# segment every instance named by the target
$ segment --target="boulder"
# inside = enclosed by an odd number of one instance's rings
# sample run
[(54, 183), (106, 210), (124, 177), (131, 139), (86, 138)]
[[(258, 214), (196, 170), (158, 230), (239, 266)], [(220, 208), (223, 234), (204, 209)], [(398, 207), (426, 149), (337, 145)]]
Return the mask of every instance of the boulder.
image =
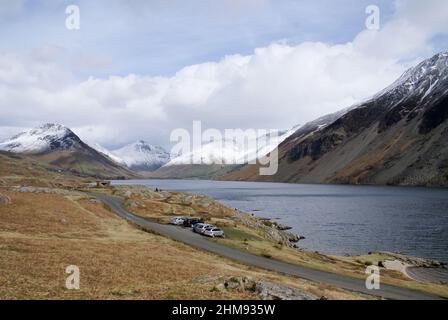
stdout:
[(295, 242), (296, 243), (301, 240), (305, 238), (288, 231), (280, 230), (280, 229), (287, 228), (287, 226), (280, 225), (282, 227), (278, 228), (279, 224), (270, 220), (266, 218), (254, 218), (249, 215), (242, 212), (237, 211), (235, 216), (236, 220), (253, 229), (257, 229), (263, 231), (264, 237), (276, 243), (281, 243), (289, 247), (293, 247)]
[(226, 289), (231, 290), (245, 291), (245, 284), (242, 277), (232, 277), (227, 280), (226, 280), (224, 284)]
[(215, 286), (211, 291), (217, 291), (221, 292), (229, 290), (232, 291), (234, 290), (239, 291), (244, 291), (246, 290), (253, 291), (255, 283), (252, 278), (247, 276), (243, 277), (235, 277), (237, 276), (227, 277), (220, 276), (218, 277), (204, 277), (200, 280), (201, 282), (205, 281), (216, 280), (224, 280), (223, 282)]
[(292, 228), (292, 227), (285, 225), (276, 223), (275, 225), (277, 229), (282, 231), (291, 230)]
[(319, 298), (312, 294), (299, 289), (293, 288), (280, 284), (270, 282), (263, 280), (259, 280), (255, 285), (255, 291), (262, 300), (318, 300)]
[(11, 199), (7, 196), (0, 193), (0, 204), (2, 205), (6, 205), (11, 204)]
[(290, 232), (284, 232), (284, 234), (288, 239), (289, 242), (296, 243), (300, 241), (301, 240), (305, 239), (305, 237), (301, 236), (298, 235)]
[(252, 278), (247, 276), (243, 277), (232, 276), (227, 278), (221, 276), (219, 277), (208, 278), (206, 277), (200, 280), (202, 281), (207, 280), (212, 280), (225, 279), (224, 282), (220, 283), (213, 287), (212, 291), (218, 292), (235, 291), (243, 291), (254, 292), (263, 300), (318, 300), (318, 297), (308, 292), (280, 284), (262, 280), (255, 282)]
[(225, 292), (226, 290), (226, 289), (225, 285), (221, 283), (221, 284), (216, 285), (212, 290), (212, 291), (221, 292)]

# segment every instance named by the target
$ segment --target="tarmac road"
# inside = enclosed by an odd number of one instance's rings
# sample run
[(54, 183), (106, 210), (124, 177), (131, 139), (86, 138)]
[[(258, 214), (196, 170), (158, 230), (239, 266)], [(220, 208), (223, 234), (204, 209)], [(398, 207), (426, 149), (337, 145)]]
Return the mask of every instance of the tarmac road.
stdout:
[(381, 298), (399, 300), (437, 300), (442, 298), (421, 292), (393, 286), (389, 285), (381, 284), (379, 290), (368, 290), (365, 285), (365, 280), (318, 270), (302, 266), (279, 261), (259, 256), (228, 247), (208, 240), (202, 236), (180, 227), (155, 223), (130, 213), (123, 208), (123, 200), (120, 198), (103, 194), (93, 193), (88, 193), (109, 206), (112, 211), (122, 218), (135, 224), (144, 229), (170, 238), (181, 242), (196, 248), (204, 250), (241, 263), (284, 274), (294, 276), (316, 282), (328, 284), (336, 287), (381, 297)]

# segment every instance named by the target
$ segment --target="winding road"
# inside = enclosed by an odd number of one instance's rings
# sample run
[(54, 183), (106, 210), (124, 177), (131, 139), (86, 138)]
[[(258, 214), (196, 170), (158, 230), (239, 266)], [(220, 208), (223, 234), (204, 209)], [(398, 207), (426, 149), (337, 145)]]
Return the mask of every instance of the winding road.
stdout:
[(228, 247), (208, 240), (203, 237), (188, 230), (174, 226), (155, 223), (130, 213), (123, 208), (123, 199), (116, 197), (103, 194), (93, 193), (88, 194), (105, 203), (114, 212), (122, 218), (135, 224), (144, 229), (170, 238), (196, 248), (204, 250), (241, 263), (280, 273), (297, 277), (316, 282), (323, 283), (352, 291), (359, 292), (387, 299), (402, 300), (437, 300), (442, 298), (420, 292), (383, 284), (382, 283), (379, 290), (368, 290), (365, 285), (365, 280), (318, 270), (302, 266), (279, 261), (259, 256)]

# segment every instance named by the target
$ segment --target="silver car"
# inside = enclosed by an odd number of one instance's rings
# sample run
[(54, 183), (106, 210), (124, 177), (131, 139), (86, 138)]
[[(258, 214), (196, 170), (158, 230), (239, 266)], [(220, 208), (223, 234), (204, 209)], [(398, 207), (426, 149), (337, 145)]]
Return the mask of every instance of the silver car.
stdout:
[(214, 227), (213, 225), (203, 223), (199, 223), (195, 225), (194, 224), (193, 231), (196, 233), (203, 234), (206, 229)]
[(170, 220), (170, 224), (175, 225), (183, 225), (183, 224), (185, 220), (185, 218), (183, 217), (175, 217)]
[(225, 237), (225, 235), (223, 230), (215, 227), (210, 227), (212, 228), (208, 228), (202, 233), (206, 236), (213, 237)]

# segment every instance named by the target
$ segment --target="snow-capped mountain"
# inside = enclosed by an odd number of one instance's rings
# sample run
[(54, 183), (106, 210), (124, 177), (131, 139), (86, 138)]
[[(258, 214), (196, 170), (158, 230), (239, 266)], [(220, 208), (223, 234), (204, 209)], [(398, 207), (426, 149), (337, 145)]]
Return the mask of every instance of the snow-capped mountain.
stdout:
[(318, 119), (308, 123), (298, 129), (290, 138), (300, 138), (307, 134), (321, 130), (331, 124), (351, 111), (360, 108), (364, 108), (373, 104), (380, 105), (384, 109), (392, 109), (399, 105), (402, 107), (406, 105), (406, 102), (422, 106), (426, 103), (433, 103), (439, 100), (443, 96), (448, 93), (448, 52), (442, 52), (429, 59), (425, 60), (418, 65), (408, 70), (398, 79), (392, 84), (365, 101), (329, 115), (324, 116)]
[(0, 150), (16, 153), (24, 154), (37, 159), (42, 162), (45, 162), (61, 171), (66, 171), (84, 176), (104, 178), (112, 178), (116, 179), (128, 177), (136, 177), (136, 175), (120, 164), (116, 161), (111, 160), (111, 156), (106, 156), (105, 150), (100, 152), (85, 143), (71, 130), (63, 125), (48, 123), (23, 132), (0, 144)]
[(70, 129), (62, 125), (48, 123), (21, 133), (4, 142), (0, 143), (0, 150), (16, 153), (39, 154), (40, 153), (50, 152), (54, 150), (63, 150), (68, 149), (77, 143), (82, 141)]
[(245, 165), (224, 178), (231, 180), (248, 180), (309, 183), (350, 183), (422, 185), (444, 186), (448, 185), (448, 150), (446, 143), (448, 136), (448, 52), (442, 52), (424, 61), (407, 71), (394, 83), (372, 97), (333, 116), (315, 121), (301, 128), (297, 132), (280, 144), (279, 170), (275, 176), (259, 176), (257, 168)]
[(371, 100), (375, 100), (387, 97), (388, 107), (391, 108), (405, 101), (413, 98), (418, 99), (418, 103), (423, 103), (426, 101), (431, 101), (435, 95), (442, 95), (448, 92), (447, 82), (448, 80), (448, 52), (442, 52), (429, 59), (425, 60), (415, 67), (411, 68), (407, 71), (396, 81), (391, 85), (374, 96)]
[(133, 170), (138, 171), (152, 171), (157, 169), (164, 165), (170, 161), (170, 154), (160, 146), (153, 146), (141, 140), (131, 144), (125, 146), (117, 150), (112, 151), (111, 154), (119, 159), (126, 164), (127, 167)]
[(190, 152), (185, 153), (173, 159), (165, 165), (165, 167), (174, 166), (194, 164), (208, 165), (217, 164), (229, 165), (240, 164), (245, 164), (262, 157), (274, 150), (278, 145), (295, 132), (298, 128), (294, 128), (290, 130), (281, 132), (277, 135), (261, 134), (245, 141), (243, 136), (241, 139), (224, 139), (205, 143)]
[(91, 142), (87, 142), (88, 145), (92, 148), (111, 159), (112, 160), (118, 164), (127, 166), (126, 165), (125, 161), (116, 155), (111, 151), (97, 143)]

